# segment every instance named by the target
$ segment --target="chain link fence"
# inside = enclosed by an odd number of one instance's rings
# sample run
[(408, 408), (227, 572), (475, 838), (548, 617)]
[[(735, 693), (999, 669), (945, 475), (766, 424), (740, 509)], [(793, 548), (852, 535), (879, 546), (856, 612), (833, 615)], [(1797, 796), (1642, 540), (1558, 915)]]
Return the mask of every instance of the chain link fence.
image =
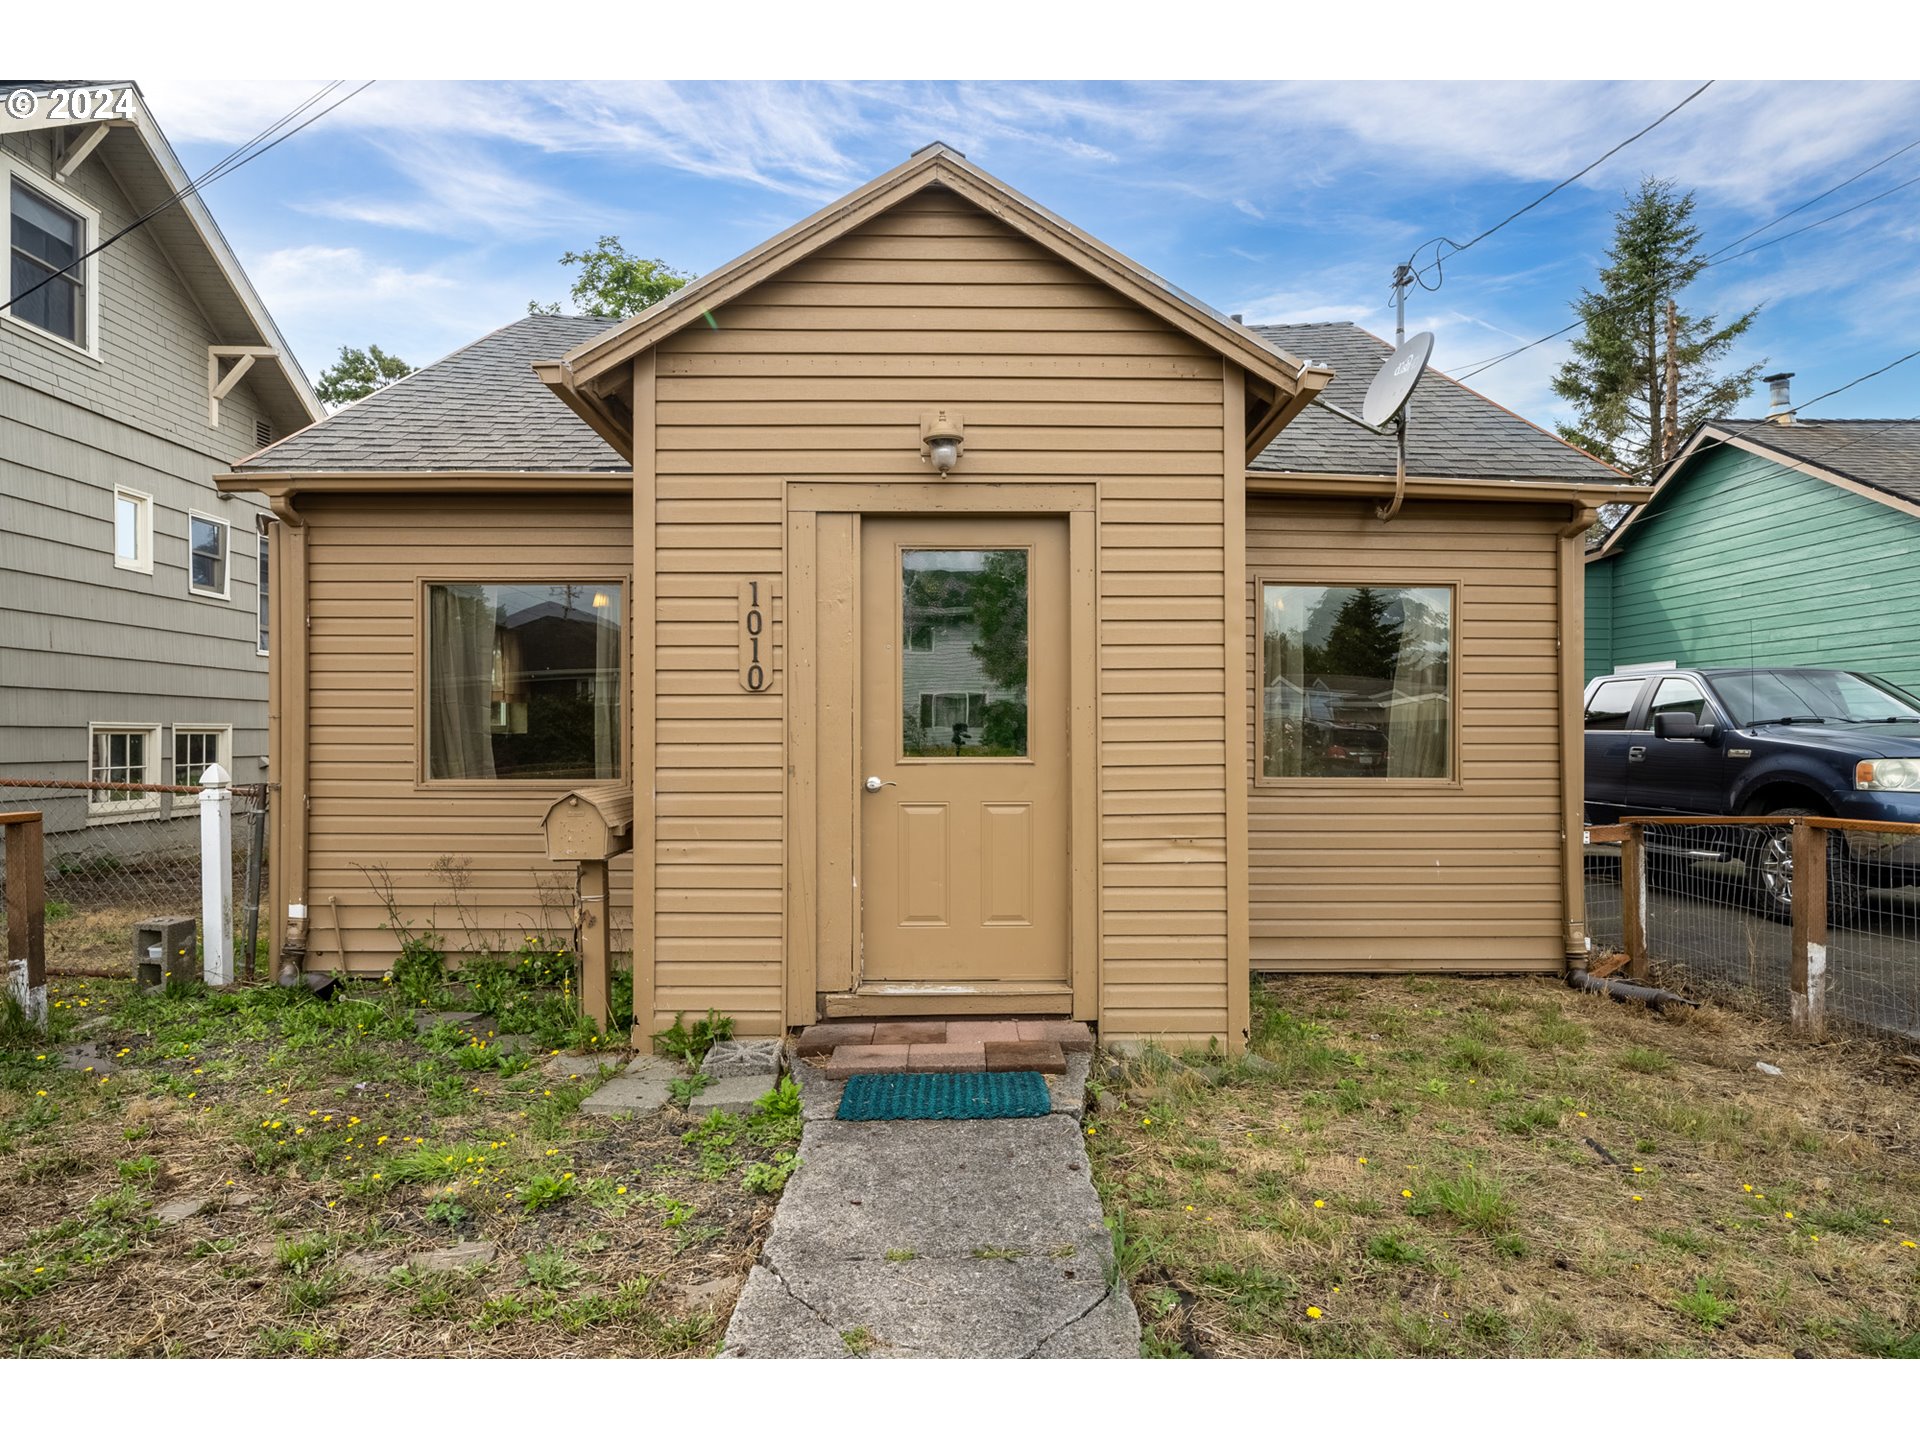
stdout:
[[(201, 917), (200, 787), (111, 785), (83, 780), (28, 780), (0, 778), (0, 811), (36, 810), (45, 815), (46, 958), (50, 974), (130, 974), (134, 928), (160, 917)], [(264, 938), (268, 785), (231, 785), (233, 931), (237, 970), (244, 977), (249, 971), (247, 940), (251, 873), (260, 877), (252, 889), (258, 946)]]
[(1694, 997), (1732, 1003), (1785, 1019), (1885, 1039), (1920, 1041), (1920, 828), (1867, 825), (1818, 817), (1724, 817), (1589, 827), (1587, 832), (1585, 891), (1595, 973), (1637, 973)]

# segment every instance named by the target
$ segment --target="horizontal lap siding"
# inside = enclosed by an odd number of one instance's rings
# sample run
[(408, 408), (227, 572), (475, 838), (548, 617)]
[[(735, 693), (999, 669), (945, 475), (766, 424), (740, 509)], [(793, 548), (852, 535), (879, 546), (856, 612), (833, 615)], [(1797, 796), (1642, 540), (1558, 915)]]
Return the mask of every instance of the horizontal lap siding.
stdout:
[(742, 575), (782, 573), (783, 481), (925, 482), (931, 475), (918, 455), (920, 414), (944, 406), (964, 416), (967, 450), (954, 483), (1086, 480), (1099, 484), (1101, 885), (1102, 1023), (1108, 1034), (1226, 1035), (1225, 732), (1221, 362), (1215, 356), (965, 201), (939, 190), (906, 201), (661, 345), (656, 384), (660, 622), (658, 771), (658, 1009), (721, 1005), (757, 1031), (777, 1026), (784, 952), (783, 851), (787, 677), (767, 696), (740, 692), (730, 603)]
[(1406, 970), (1487, 971), (1559, 968), (1564, 935), (1558, 701), (1558, 537), (1554, 515), (1531, 507), (1411, 501), (1392, 522), (1378, 522), (1371, 503), (1250, 499), (1248, 505), (1246, 708), (1242, 716), (1254, 776), (1258, 774), (1257, 712), (1261, 621), (1259, 579), (1459, 585), (1455, 665), (1461, 784), (1456, 788), (1304, 788), (1254, 784), (1249, 805), (1250, 901), (1253, 965), (1260, 970)]
[[(399, 916), (415, 928), (435, 927), (449, 950), (515, 946), (528, 931), (569, 932), (573, 869), (548, 863), (539, 822), (549, 804), (578, 782), (462, 794), (418, 787), (416, 591), (421, 576), (498, 580), (628, 575), (632, 565), (630, 508), (625, 498), (470, 496), (428, 502), (415, 498), (306, 498), (300, 508), (308, 523), (308, 738), (310, 963), (328, 967), (342, 949), (355, 970), (384, 970), (398, 947), (367, 871), (383, 867), (391, 877)], [(613, 862), (615, 948), (631, 948), (623, 929), (631, 900), (631, 860)], [(464, 888), (435, 866), (442, 855), (465, 866)]]

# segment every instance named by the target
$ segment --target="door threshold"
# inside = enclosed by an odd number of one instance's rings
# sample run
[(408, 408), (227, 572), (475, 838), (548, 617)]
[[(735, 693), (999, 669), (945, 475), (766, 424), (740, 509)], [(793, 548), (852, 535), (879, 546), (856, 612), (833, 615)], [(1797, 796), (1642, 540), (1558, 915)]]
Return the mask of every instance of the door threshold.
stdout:
[(1072, 1012), (1073, 991), (1066, 986), (1041, 988), (1021, 987), (894, 985), (865, 985), (852, 992), (821, 994), (818, 1004), (819, 1013), (826, 1018), (949, 1015), (1006, 1015), (1065, 1016)]

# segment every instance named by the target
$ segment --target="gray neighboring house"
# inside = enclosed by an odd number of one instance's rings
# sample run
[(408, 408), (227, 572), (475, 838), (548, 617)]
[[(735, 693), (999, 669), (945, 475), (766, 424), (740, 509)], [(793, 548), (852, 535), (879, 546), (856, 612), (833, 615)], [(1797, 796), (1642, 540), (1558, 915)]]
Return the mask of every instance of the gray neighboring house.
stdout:
[[(131, 82), (0, 81), (0, 190), (9, 205), (9, 265), (0, 308), (0, 777), (171, 783), (217, 759), (243, 782), (266, 777), (268, 511), (262, 498), (219, 493), (212, 476), (325, 413), (201, 199), (164, 204), (190, 181)], [(46, 797), (0, 787), (0, 808), (44, 808), (52, 832), (171, 813), (166, 799), (91, 792)], [(154, 211), (147, 221), (62, 276), (62, 267)]]

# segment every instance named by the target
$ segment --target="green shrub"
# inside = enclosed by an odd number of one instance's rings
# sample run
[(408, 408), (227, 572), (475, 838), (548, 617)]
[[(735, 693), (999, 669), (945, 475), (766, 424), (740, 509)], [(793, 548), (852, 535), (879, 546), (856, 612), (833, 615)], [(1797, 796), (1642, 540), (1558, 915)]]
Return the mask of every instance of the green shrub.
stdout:
[(650, 1036), (659, 1053), (681, 1060), (691, 1066), (697, 1066), (717, 1041), (732, 1038), (734, 1022), (731, 1017), (721, 1015), (711, 1008), (704, 1019), (697, 1020), (691, 1027), (685, 1026), (683, 1013), (676, 1013), (672, 1026)]
[(413, 1004), (424, 1007), (430, 1005), (438, 995), (445, 983), (445, 957), (442, 938), (430, 930), (418, 935), (408, 935), (403, 938), (401, 949), (392, 966), (392, 982)]

